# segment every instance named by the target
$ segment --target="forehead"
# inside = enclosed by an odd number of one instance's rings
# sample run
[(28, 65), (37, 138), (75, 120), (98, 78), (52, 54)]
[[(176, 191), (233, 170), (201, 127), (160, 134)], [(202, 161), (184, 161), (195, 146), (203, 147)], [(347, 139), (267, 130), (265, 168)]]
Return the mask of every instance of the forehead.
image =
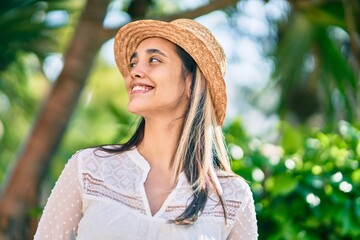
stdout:
[(148, 38), (139, 43), (139, 44), (135, 51), (136, 52), (143, 50), (145, 50), (151, 48), (155, 48), (161, 50), (171, 51), (175, 51), (176, 45), (170, 41), (169, 41), (165, 39), (156, 37), (151, 37), (153, 38)]

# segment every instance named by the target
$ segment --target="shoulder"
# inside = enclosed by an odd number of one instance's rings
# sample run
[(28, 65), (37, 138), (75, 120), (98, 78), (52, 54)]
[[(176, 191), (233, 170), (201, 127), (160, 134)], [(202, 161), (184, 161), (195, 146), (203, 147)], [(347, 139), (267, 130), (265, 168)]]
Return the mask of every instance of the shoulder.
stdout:
[(81, 149), (76, 152), (73, 156), (72, 158), (77, 158), (79, 162), (80, 161), (84, 162), (85, 161), (103, 161), (107, 159), (116, 157), (117, 158), (122, 158), (126, 157), (126, 151), (122, 152), (113, 152), (109, 151), (112, 150), (114, 146), (106, 146), (104, 147), (94, 147)]
[(121, 160), (124, 159), (128, 158), (128, 156), (127, 151), (121, 152), (116, 152), (106, 151), (107, 149), (111, 150), (112, 146), (107, 146), (104, 148), (98, 147), (88, 148), (82, 149), (76, 152), (74, 155), (76, 157), (80, 167), (84, 170), (89, 169), (93, 169), (96, 165), (100, 165), (112, 163), (112, 164), (117, 163), (121, 163)]
[(218, 177), (222, 191), (222, 196), (226, 203), (234, 208), (233, 210), (233, 214), (239, 210), (244, 208), (251, 202), (253, 202), (253, 196), (250, 187), (249, 183), (243, 178), (233, 173), (231, 173), (220, 171), (218, 173)]
[(250, 193), (251, 193), (249, 183), (243, 178), (236, 174), (222, 171), (219, 171), (217, 174), (222, 190), (222, 194), (224, 198), (229, 198), (234, 200), (238, 199), (237, 200), (241, 199), (245, 197)]
[[(102, 148), (88, 148), (82, 150), (77, 153), (79, 174), (81, 174), (83, 179), (91, 178), (103, 181), (105, 182), (110, 181), (119, 181), (124, 178), (137, 178), (141, 177), (143, 170), (141, 166), (136, 159), (137, 155), (133, 153), (136, 150), (130, 150), (122, 152), (115, 152), (107, 151)], [(110, 145), (109, 149), (113, 147)]]
[[(225, 207), (227, 216), (230, 222), (234, 221), (237, 215), (237, 213), (245, 209), (247, 205), (253, 201), (253, 197), (248, 182), (241, 177), (235, 174), (230, 172), (220, 171), (216, 171), (218, 189)], [(224, 216), (222, 209), (221, 204), (219, 204), (220, 199), (219, 199), (215, 189), (212, 188), (211, 192), (210, 192), (207, 204), (209, 206), (205, 209), (204, 213), (208, 215)]]
[(122, 161), (129, 158), (126, 151), (121, 153), (113, 152), (108, 152), (103, 149), (99, 147), (95, 147), (91, 148), (86, 148), (78, 150), (68, 161), (66, 165), (72, 168), (77, 168), (80, 174), (89, 173), (93, 175), (97, 175), (102, 172), (108, 168), (114, 168), (125, 163), (129, 164), (132, 161)]

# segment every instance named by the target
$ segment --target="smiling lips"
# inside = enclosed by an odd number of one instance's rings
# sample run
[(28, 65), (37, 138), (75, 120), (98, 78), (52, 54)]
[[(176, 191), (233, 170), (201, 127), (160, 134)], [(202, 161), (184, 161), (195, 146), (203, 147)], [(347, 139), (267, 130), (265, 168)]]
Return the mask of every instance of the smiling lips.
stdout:
[(133, 87), (131, 91), (132, 95), (134, 93), (146, 93), (152, 90), (153, 88), (153, 87), (145, 85), (137, 85)]

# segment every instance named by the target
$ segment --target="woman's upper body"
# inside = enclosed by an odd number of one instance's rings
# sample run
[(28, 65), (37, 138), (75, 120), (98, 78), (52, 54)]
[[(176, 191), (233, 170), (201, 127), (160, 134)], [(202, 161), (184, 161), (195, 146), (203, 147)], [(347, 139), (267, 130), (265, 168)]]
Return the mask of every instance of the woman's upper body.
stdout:
[(122, 74), (125, 78), (125, 86), (129, 97), (128, 110), (142, 118), (133, 136), (123, 145), (82, 150), (72, 158), (61, 175), (48, 201), (39, 224), (35, 239), (66, 239), (70, 237), (80, 239), (254, 239), (258, 238), (253, 198), (249, 187), (244, 180), (232, 173), (228, 159), (221, 128), (225, 116), (226, 92), (224, 80), (225, 56), (221, 47), (211, 33), (202, 25), (192, 20), (180, 19), (169, 23), (147, 20), (130, 23), (121, 28), (115, 39), (115, 59)]
[(57, 182), (49, 198), (34, 239), (78, 239), (82, 240), (99, 239), (105, 240), (122, 239), (173, 239), (257, 239), (257, 229), (253, 198), (248, 184), (241, 178), (222, 171), (217, 172), (227, 212), (227, 222), (225, 223), (224, 213), (216, 194), (211, 190), (205, 208), (196, 222), (190, 225), (179, 225), (169, 222), (180, 215), (191, 201), (193, 191), (184, 174), (180, 174), (175, 186), (161, 206), (155, 213), (151, 211), (145, 190), (144, 183), (150, 170), (150, 165), (140, 154), (136, 148), (120, 154), (111, 155), (94, 149), (85, 149), (75, 154), (68, 162)]

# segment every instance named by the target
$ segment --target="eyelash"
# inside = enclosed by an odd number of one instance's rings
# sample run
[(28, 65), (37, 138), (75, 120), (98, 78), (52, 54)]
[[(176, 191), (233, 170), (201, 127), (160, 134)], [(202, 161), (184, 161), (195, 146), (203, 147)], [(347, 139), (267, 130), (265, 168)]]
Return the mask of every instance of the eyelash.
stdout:
[(161, 62), (158, 58), (152, 57), (149, 59), (151, 63), (154, 59), (155, 60), (158, 62)]
[(137, 63), (130, 63), (129, 66), (131, 70), (136, 64)]
[[(152, 63), (154, 59), (155, 61), (156, 62), (162, 62), (158, 59), (159, 58), (151, 57), (150, 56), (149, 61), (151, 63)], [(130, 69), (131, 69), (136, 66), (136, 62), (133, 62), (129, 64)]]

